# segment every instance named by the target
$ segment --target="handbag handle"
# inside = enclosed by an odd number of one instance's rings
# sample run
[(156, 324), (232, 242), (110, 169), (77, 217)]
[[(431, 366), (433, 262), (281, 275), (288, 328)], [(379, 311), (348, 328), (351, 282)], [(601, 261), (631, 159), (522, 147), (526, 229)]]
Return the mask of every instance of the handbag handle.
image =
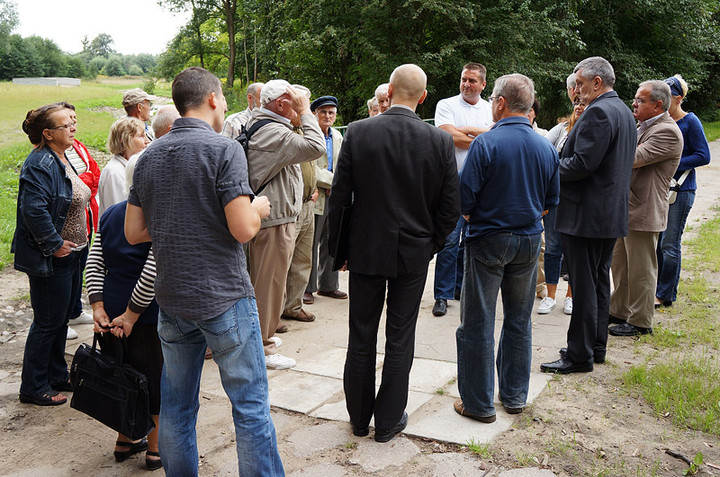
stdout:
[[(128, 355), (128, 348), (127, 341), (126, 337), (119, 338), (111, 335), (115, 339), (120, 340), (121, 346), (115, 346), (115, 353), (114, 359), (117, 364), (123, 364), (124, 355)], [(102, 334), (103, 333), (95, 332), (93, 338), (92, 353), (96, 353), (99, 339)]]

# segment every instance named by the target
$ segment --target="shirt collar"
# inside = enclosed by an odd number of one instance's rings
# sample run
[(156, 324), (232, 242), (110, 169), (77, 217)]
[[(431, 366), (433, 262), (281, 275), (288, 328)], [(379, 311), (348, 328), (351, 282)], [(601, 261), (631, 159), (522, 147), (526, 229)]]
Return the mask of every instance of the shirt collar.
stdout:
[(265, 113), (287, 124), (291, 124), (291, 122), (288, 118), (281, 116), (274, 112), (270, 110), (263, 107), (258, 108), (264, 113)]

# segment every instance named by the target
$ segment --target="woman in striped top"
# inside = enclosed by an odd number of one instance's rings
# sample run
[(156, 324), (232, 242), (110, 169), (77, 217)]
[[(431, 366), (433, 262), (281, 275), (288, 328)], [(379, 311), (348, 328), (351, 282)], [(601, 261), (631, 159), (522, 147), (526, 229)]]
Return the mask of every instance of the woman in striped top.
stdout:
[(114, 348), (120, 345), (118, 338), (127, 337), (127, 351), (125, 361), (145, 375), (148, 381), (151, 414), (156, 426), (146, 439), (134, 442), (124, 435), (118, 435), (114, 455), (117, 462), (122, 462), (132, 455), (147, 449), (146, 466), (151, 470), (162, 467), (158, 452), (158, 418), (160, 407), (160, 380), (163, 361), (157, 329), (158, 306), (154, 298), (155, 263), (150, 243), (130, 245), (125, 238), (124, 223), (127, 200), (110, 207), (101, 217), (96, 237), (89, 255), (86, 270), (86, 280), (89, 298), (93, 311), (96, 332), (105, 332), (101, 344), (103, 351), (115, 352)]

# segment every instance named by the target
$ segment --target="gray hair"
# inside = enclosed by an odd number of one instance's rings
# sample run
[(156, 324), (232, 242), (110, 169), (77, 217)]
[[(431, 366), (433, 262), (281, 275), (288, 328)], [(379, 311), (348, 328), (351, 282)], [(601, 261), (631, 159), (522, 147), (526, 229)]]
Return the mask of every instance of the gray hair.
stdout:
[(255, 97), (259, 95), (264, 84), (265, 83), (257, 82), (250, 84), (247, 88), (247, 95), (251, 95), (251, 96)]
[(388, 93), (388, 89), (389, 83), (385, 83), (378, 86), (375, 91), (374, 96), (376, 98), (380, 95), (387, 95)]
[(576, 73), (573, 73), (569, 75), (566, 80), (566, 85), (567, 89), (574, 88), (575, 88)]
[(154, 133), (157, 139), (167, 132), (169, 128), (180, 115), (175, 106), (173, 105), (166, 105), (159, 109), (152, 122), (152, 127)]
[(378, 106), (378, 101), (376, 96), (373, 97), (367, 101), (367, 106), (370, 111), (373, 107), (374, 106)]
[(494, 97), (500, 96), (504, 97), (508, 104), (509, 111), (527, 114), (531, 109), (535, 99), (534, 84), (532, 80), (526, 76), (517, 73), (502, 76), (495, 81), (493, 92)]
[(639, 86), (641, 88), (646, 88), (650, 89), (650, 99), (652, 102), (661, 101), (663, 106), (663, 111), (668, 111), (671, 104), (671, 92), (668, 84), (661, 80), (650, 80), (642, 82)]
[(615, 82), (615, 76), (613, 67), (606, 59), (597, 56), (587, 58), (578, 63), (573, 72), (578, 73), (581, 69), (584, 77), (588, 79), (592, 79), (599, 76), (605, 86), (612, 88)]

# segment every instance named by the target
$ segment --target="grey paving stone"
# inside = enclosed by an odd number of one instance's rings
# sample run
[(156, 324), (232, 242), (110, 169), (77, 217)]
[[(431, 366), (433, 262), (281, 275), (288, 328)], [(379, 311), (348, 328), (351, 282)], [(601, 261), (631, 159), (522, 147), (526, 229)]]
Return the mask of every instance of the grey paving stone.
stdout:
[(432, 472), (433, 477), (480, 477), (485, 475), (485, 469), (482, 461), (477, 458), (468, 455), (455, 453), (445, 453), (443, 454), (433, 454), (428, 457), (434, 465)]
[(287, 441), (292, 445), (294, 454), (299, 457), (305, 457), (329, 449), (342, 445), (349, 441), (350, 431), (349, 426), (335, 422), (330, 422), (297, 430), (288, 437)]
[(269, 379), (270, 399), (270, 405), (307, 414), (325, 403), (339, 392), (342, 392), (342, 381), (338, 379), (298, 372), (291, 369), (281, 374), (276, 375)]
[(433, 394), (440, 388), (444, 388), (457, 374), (457, 367), (456, 363), (425, 359), (414, 359), (410, 375), (410, 389), (413, 391), (423, 392)]
[[(344, 394), (337, 397), (339, 399), (326, 403), (309, 414), (313, 417), (317, 417), (325, 419), (349, 422), (349, 417), (347, 411)], [(408, 395), (408, 402), (406, 411), (410, 416), (433, 397), (432, 394), (410, 391)], [(374, 425), (374, 417), (369, 424), (372, 426)]]
[(359, 465), (363, 471), (370, 473), (379, 471), (391, 466), (402, 466), (420, 454), (420, 449), (412, 442), (406, 438), (401, 437), (397, 437), (387, 443), (377, 443), (373, 440), (367, 439), (359, 442), (357, 450), (353, 453), (349, 460), (353, 464)]
[(347, 473), (344, 467), (336, 464), (320, 464), (308, 468), (297, 470), (291, 473), (287, 474), (290, 477), (343, 477), (351, 474)]

